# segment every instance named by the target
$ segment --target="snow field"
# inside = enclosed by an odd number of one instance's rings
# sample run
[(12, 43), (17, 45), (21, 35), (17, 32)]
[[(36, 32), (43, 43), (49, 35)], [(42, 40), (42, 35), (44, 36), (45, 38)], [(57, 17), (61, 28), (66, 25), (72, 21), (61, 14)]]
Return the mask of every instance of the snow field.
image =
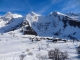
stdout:
[[(32, 42), (31, 39), (30, 41), (28, 37), (35, 37), (33, 36), (25, 35), (27, 36), (21, 35), (17, 35), (17, 37), (12, 36), (14, 35), (6, 34), (2, 34), (4, 35), (0, 35), (0, 60), (20, 60), (20, 55), (24, 55), (24, 56), (23, 60), (38, 60), (37, 56), (39, 55), (44, 56), (48, 57), (46, 56), (48, 56), (48, 51), (51, 50), (55, 49), (56, 48), (60, 49), (62, 51), (67, 51), (69, 55), (69, 58), (72, 58), (69, 60), (77, 60), (75, 59), (79, 60), (76, 58), (78, 55), (76, 51), (76, 47), (80, 44), (80, 42), (73, 42), (75, 43), (71, 42), (67, 42), (67, 43), (62, 42), (58, 43), (60, 42), (54, 43), (47, 40), (43, 40), (36, 42), (37, 41)], [(40, 47), (40, 51), (39, 49)]]

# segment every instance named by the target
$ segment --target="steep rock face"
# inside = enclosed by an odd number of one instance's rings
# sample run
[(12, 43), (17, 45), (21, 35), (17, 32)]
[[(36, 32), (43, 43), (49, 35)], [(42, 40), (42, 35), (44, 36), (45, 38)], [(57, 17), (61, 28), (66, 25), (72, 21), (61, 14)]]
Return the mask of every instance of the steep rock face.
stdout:
[(80, 21), (75, 20), (70, 18), (66, 16), (62, 19), (62, 20), (65, 26), (64, 27), (68, 26), (67, 25), (67, 23), (71, 26), (80, 28)]
[(36, 35), (37, 37), (37, 34), (30, 26), (28, 21), (26, 20), (24, 20), (22, 24), (22, 28), (21, 33), (22, 31), (24, 35), (28, 34), (29, 35)]

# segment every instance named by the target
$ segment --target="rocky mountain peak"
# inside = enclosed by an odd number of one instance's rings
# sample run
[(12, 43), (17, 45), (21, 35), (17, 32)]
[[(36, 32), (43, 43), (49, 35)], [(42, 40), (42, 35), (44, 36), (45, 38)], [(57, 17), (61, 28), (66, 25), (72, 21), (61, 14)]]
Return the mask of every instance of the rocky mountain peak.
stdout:
[(11, 12), (7, 12), (3, 17), (5, 18), (9, 18), (13, 17)]

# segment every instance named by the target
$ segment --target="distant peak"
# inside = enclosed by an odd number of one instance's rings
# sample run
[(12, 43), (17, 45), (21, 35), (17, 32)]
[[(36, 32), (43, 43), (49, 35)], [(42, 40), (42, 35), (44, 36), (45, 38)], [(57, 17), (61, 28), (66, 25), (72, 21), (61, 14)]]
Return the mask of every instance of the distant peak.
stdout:
[(6, 12), (9, 14), (11, 14), (11, 12)]
[(36, 13), (34, 12), (29, 13), (32, 15), (36, 15)]
[(12, 13), (11, 12), (7, 12), (4, 16), (5, 18), (9, 18), (12, 17)]
[(62, 13), (58, 11), (55, 11), (52, 13), (57, 14), (62, 14)]
[(4, 15), (12, 15), (12, 13), (10, 12), (8, 12)]
[(66, 13), (68, 14), (72, 14), (73, 15), (75, 13), (71, 12)]
[(54, 16), (61, 15), (66, 15), (58, 11), (53, 11), (55, 12), (51, 12), (50, 15), (56, 15)]
[(40, 16), (40, 15), (34, 12), (33, 12), (28, 13), (32, 16)]
[(7, 12), (4, 16), (6, 18), (18, 18), (23, 16), (19, 14), (12, 14), (11, 12)]
[(80, 15), (72, 12), (69, 12), (65, 14), (68, 14), (66, 15), (72, 16), (76, 16)]
[(36, 13), (32, 11), (31, 13), (33, 14), (37, 14)]

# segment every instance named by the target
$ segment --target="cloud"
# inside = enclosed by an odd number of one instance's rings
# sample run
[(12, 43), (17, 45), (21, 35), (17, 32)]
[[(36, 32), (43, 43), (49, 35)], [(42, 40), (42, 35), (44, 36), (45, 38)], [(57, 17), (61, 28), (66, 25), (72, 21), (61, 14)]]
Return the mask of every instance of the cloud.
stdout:
[[(73, 9), (77, 7), (80, 5), (78, 1), (80, 1), (80, 0), (77, 0), (77, 1), (76, 0), (65, 0), (65, 1), (64, 0), (0, 0), (0, 12), (8, 12), (8, 11), (17, 13), (16, 12), (20, 12), (26, 14), (33, 11), (33, 12), (36, 12), (40, 14), (45, 14), (53, 10), (58, 10), (58, 11), (61, 11), (62, 10), (62, 11), (70, 10), (70, 9)], [(76, 1), (76, 4), (75, 1)]]
[(26, 13), (33, 10), (31, 6), (27, 0), (0, 0), (0, 12), (9, 12), (7, 11), (14, 12), (20, 12), (23, 13), (21, 12)]
[(78, 2), (75, 2), (75, 0), (72, 0), (68, 2), (63, 6), (62, 11), (65, 11), (73, 9), (78, 7), (80, 5), (76, 3)]
[(49, 6), (51, 5), (47, 5), (44, 7), (39, 11), (37, 12), (41, 14), (42, 14), (51, 7)]
[(51, 0), (51, 3), (53, 4), (56, 3), (54, 4), (62, 2), (64, 0)]
[(80, 5), (80, 0), (74, 0), (76, 3)]
[(49, 4), (45, 6), (40, 10), (39, 9), (38, 13), (43, 14), (52, 7), (54, 7), (52, 6), (58, 3), (62, 2), (62, 0), (49, 0), (51, 1), (47, 3)]
[(42, 14), (47, 10), (54, 4), (55, 4), (55, 1), (57, 0), (51, 0), (51, 2), (47, 5), (43, 7), (40, 11), (37, 12), (41, 14)]
[(33, 11), (32, 7), (28, 1), (26, 0), (24, 0), (27, 5), (29, 6), (31, 12), (32, 11)]

